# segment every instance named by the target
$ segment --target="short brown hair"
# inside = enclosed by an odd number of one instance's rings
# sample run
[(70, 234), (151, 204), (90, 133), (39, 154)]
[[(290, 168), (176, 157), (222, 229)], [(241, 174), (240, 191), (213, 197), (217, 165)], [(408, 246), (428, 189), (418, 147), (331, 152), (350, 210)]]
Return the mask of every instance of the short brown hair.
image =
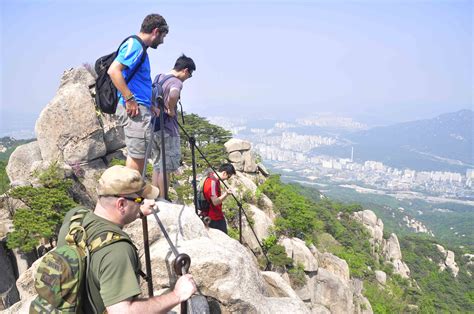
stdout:
[(142, 23), (140, 32), (149, 34), (154, 30), (152, 29), (158, 28), (160, 32), (163, 32), (168, 33), (169, 29), (165, 19), (160, 15), (158, 14), (148, 14), (144, 19)]

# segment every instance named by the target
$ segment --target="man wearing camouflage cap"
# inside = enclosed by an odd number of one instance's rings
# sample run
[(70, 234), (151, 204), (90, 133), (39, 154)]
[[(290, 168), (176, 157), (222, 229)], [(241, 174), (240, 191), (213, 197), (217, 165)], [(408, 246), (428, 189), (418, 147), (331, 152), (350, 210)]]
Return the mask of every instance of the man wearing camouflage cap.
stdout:
[[(178, 304), (188, 299), (197, 290), (191, 274), (185, 275), (179, 278), (173, 291), (165, 295), (144, 299), (136, 298), (141, 292), (139, 283), (140, 263), (138, 254), (129, 237), (122, 229), (124, 225), (128, 224), (140, 217), (140, 212), (144, 215), (152, 214), (155, 201), (159, 194), (158, 188), (144, 182), (138, 171), (122, 166), (113, 166), (105, 171), (99, 180), (97, 189), (98, 200), (94, 211), (86, 215), (82, 224), (86, 231), (89, 239), (93, 239), (106, 232), (114, 232), (127, 241), (118, 241), (104, 247), (92, 254), (90, 264), (90, 273), (86, 280), (93, 304), (86, 299), (84, 303), (84, 313), (92, 313), (93, 307), (101, 314), (107, 309), (107, 313), (156, 313), (167, 312)], [(75, 210), (71, 210), (66, 216), (58, 237), (58, 247), (65, 245), (65, 237), (69, 229), (69, 222)]]

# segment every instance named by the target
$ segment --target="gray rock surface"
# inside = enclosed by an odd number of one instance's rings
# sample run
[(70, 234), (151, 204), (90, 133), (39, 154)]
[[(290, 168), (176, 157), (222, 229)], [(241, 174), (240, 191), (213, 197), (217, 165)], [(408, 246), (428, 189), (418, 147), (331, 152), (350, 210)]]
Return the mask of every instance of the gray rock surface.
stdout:
[(14, 270), (12, 260), (8, 251), (6, 247), (6, 243), (0, 240), (0, 274), (2, 274), (2, 278), (0, 281), (0, 297), (2, 304), (8, 307), (19, 301), (20, 297), (18, 291), (16, 287), (16, 279), (14, 275)]
[(315, 303), (320, 304), (329, 309), (331, 313), (354, 313), (353, 294), (352, 289), (334, 274), (320, 267), (315, 278), (316, 280), (312, 301)]
[(9, 178), (10, 182), (15, 181), (32, 181), (32, 173), (31, 168), (34, 163), (42, 160), (40, 148), (37, 141), (32, 142), (18, 146), (13, 152), (10, 157), (6, 170), (7, 174)]
[(455, 260), (455, 255), (453, 251), (447, 250), (445, 248), (438, 244), (436, 244), (436, 246), (440, 253), (442, 253), (444, 257), (444, 259), (440, 264), (440, 271), (442, 271), (446, 269), (446, 268), (450, 269), (453, 274), (454, 277), (457, 277), (459, 270), (459, 268)]
[(349, 286), (350, 275), (349, 274), (349, 269), (348, 265), (346, 261), (332, 254), (328, 253), (321, 253), (318, 257), (319, 266), (332, 273), (336, 276), (342, 281)]
[(235, 151), (246, 151), (251, 149), (251, 145), (249, 141), (247, 141), (239, 139), (232, 138), (224, 144), (226, 149), (227, 153), (231, 153)]
[(381, 219), (377, 217), (373, 211), (369, 210), (364, 210), (362, 211), (356, 212), (352, 215), (356, 220), (362, 223), (369, 231), (373, 240), (374, 244), (381, 244), (383, 239), (383, 223)]
[[(159, 202), (160, 216), (169, 233), (172, 240), (178, 247), (179, 251), (188, 254), (192, 259), (190, 271), (193, 275), (200, 290), (204, 295), (209, 296), (219, 301), (227, 311), (244, 311), (268, 313), (270, 309), (284, 311), (288, 313), (303, 313), (308, 311), (301, 300), (288, 297), (278, 298), (271, 294), (272, 290), (267, 288), (267, 283), (253, 261), (252, 254), (237, 242), (218, 230), (205, 228), (201, 221), (196, 217), (191, 208)], [(150, 250), (151, 254), (154, 283), (157, 288), (164, 288), (172, 286), (176, 280), (176, 276), (171, 270), (171, 263), (174, 259), (167, 242), (160, 236), (157, 241), (152, 244)], [(150, 231), (157, 228), (152, 217), (148, 217)], [(153, 242), (154, 236), (149, 240)]]
[[(262, 239), (268, 237), (270, 228), (274, 226), (272, 220), (261, 210), (257, 207), (253, 205), (249, 204), (249, 210), (246, 210), (247, 214), (251, 214), (254, 222), (253, 227), (252, 227), (260, 243), (262, 243)], [(260, 250), (260, 247), (255, 236), (250, 227), (246, 219), (244, 219), (243, 222), (242, 235), (245, 242), (251, 249), (255, 249)]]
[(376, 279), (380, 284), (385, 285), (386, 283), (387, 276), (385, 272), (384, 271), (376, 270), (375, 273)]
[(304, 270), (308, 272), (313, 272), (318, 270), (318, 262), (309, 249), (306, 245), (305, 242), (300, 239), (296, 238), (284, 238), (279, 241), (279, 243), (286, 248), (285, 249), (287, 256), (293, 259), (296, 263), (300, 263), (304, 266)]
[(383, 253), (386, 260), (391, 263), (394, 267), (394, 273), (398, 274), (404, 278), (408, 278), (410, 275), (410, 271), (408, 267), (402, 260), (402, 254), (400, 248), (399, 242), (396, 234), (392, 233), (388, 240), (383, 240)]
[(66, 72), (63, 76), (62, 83), (55, 96), (50, 102), (42, 111), (36, 123), (35, 129), (43, 161), (63, 161), (70, 163), (89, 161), (106, 155), (106, 148), (104, 140), (104, 133), (96, 114), (94, 101), (90, 93), (88, 84), (91, 80), (92, 76), (85, 68), (81, 67)]

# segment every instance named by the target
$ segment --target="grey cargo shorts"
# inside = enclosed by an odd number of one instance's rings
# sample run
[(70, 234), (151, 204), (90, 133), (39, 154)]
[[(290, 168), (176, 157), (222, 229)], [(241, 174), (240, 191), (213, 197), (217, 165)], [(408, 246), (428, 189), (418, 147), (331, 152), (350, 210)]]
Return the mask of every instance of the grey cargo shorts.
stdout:
[(117, 107), (116, 115), (117, 115), (119, 123), (123, 128), (125, 136), (125, 142), (129, 156), (136, 159), (144, 159), (147, 145), (148, 145), (151, 133), (150, 125), (151, 117), (151, 113), (150, 109), (142, 105), (139, 105), (139, 114), (133, 118), (128, 115), (123, 105), (119, 103)]

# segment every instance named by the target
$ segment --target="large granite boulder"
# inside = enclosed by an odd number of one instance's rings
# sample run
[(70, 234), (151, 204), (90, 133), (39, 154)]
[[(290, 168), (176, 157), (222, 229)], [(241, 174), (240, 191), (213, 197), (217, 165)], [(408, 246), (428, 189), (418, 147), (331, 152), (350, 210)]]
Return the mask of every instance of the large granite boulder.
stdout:
[(380, 270), (376, 270), (375, 273), (376, 279), (381, 285), (385, 285), (386, 283), (387, 276), (385, 272)]
[(399, 243), (398, 238), (396, 234), (392, 233), (388, 240), (383, 239), (383, 253), (384, 257), (387, 261), (393, 265), (394, 269), (394, 273), (398, 274), (404, 278), (408, 278), (410, 275), (410, 271), (408, 267), (402, 260), (402, 255)]
[(251, 150), (251, 146), (250, 142), (243, 140), (233, 138), (226, 142), (224, 145), (228, 154), (228, 159), (234, 166), (237, 171), (243, 171), (249, 173), (256, 173), (258, 169), (255, 156)]
[(351, 281), (353, 293), (354, 309), (354, 313), (357, 314), (372, 314), (373, 312), (371, 305), (368, 299), (362, 294), (363, 288), (363, 281), (359, 279), (354, 279)]
[[(160, 209), (159, 216), (172, 241), (180, 252), (188, 254), (191, 258), (191, 266), (190, 271), (193, 275), (200, 290), (203, 294), (216, 300), (223, 312), (233, 312), (237, 311), (271, 313), (268, 311), (283, 311), (287, 313), (302, 313), (309, 312), (302, 301), (287, 291), (286, 296), (281, 298), (281, 291), (270, 287), (258, 269), (250, 252), (237, 242), (218, 230), (214, 229), (207, 229), (191, 208), (181, 205), (159, 202), (158, 205)], [(172, 262), (174, 258), (167, 242), (159, 230), (156, 222), (153, 217), (149, 216), (148, 221), (151, 254), (154, 286), (158, 289), (168, 288), (173, 286), (177, 278), (172, 269)], [(140, 222), (135, 222), (125, 229), (138, 245), (140, 252), (142, 252), (142, 240)]]
[[(257, 207), (253, 205), (249, 204), (249, 210), (245, 212), (253, 218), (254, 223), (252, 227), (260, 243), (262, 243), (262, 239), (269, 237), (269, 232), (270, 228), (274, 226), (272, 220), (261, 210)], [(242, 234), (243, 239), (250, 249), (255, 249), (260, 250), (259, 244), (246, 219), (243, 219), (243, 223)]]
[(278, 297), (288, 297), (297, 299), (298, 296), (288, 283), (283, 279), (281, 275), (275, 272), (267, 271), (261, 272), (264, 279), (267, 284), (267, 288), (271, 290), (271, 294)]
[(318, 262), (309, 249), (306, 245), (305, 242), (300, 239), (296, 238), (284, 238), (279, 241), (279, 243), (286, 248), (285, 249), (287, 256), (293, 259), (295, 263), (301, 263), (304, 267), (305, 272), (314, 272), (318, 270)]
[(446, 268), (450, 269), (453, 274), (454, 277), (458, 276), (459, 268), (455, 260), (455, 255), (453, 251), (447, 250), (445, 248), (438, 244), (436, 244), (436, 246), (438, 250), (442, 255), (443, 253), (444, 260), (440, 262), (440, 271), (442, 271), (446, 269)]
[(13, 152), (10, 157), (6, 170), (7, 174), (9, 178), (10, 182), (19, 181), (32, 181), (32, 166), (35, 162), (43, 160), (42, 159), (40, 148), (37, 140), (32, 142), (18, 146)]
[(383, 221), (375, 215), (374, 211), (368, 210), (364, 210), (362, 211), (356, 212), (352, 215), (356, 220), (362, 223), (368, 230), (371, 235), (372, 241), (375, 244), (381, 244), (383, 239)]
[(106, 147), (107, 154), (112, 153), (120, 149), (125, 147), (124, 133), (122, 128), (119, 124), (116, 116), (113, 115), (104, 114), (99, 117), (99, 121), (102, 126), (104, 134), (104, 139)]
[(239, 139), (232, 138), (224, 144), (225, 147), (228, 154), (229, 152), (229, 154), (236, 151), (247, 151), (251, 149), (251, 143), (248, 141), (243, 140)]
[(337, 276), (330, 272), (322, 268), (319, 268), (315, 279), (312, 302), (323, 305), (331, 311), (331, 313), (354, 313), (353, 294), (352, 289)]
[(91, 95), (89, 88), (90, 83), (93, 79), (92, 75), (83, 67), (72, 69), (63, 74), (62, 82), (56, 94), (49, 104), (44, 108), (36, 122), (35, 128), (38, 142), (41, 152), (42, 159), (48, 161), (64, 161), (68, 163), (86, 162), (106, 155), (106, 146), (104, 140), (104, 133), (97, 117), (94, 100)]
[(349, 285), (350, 278), (349, 269), (348, 265), (346, 261), (330, 253), (320, 253), (318, 256), (318, 260), (319, 266), (332, 273), (336, 276), (342, 281), (346, 284)]

